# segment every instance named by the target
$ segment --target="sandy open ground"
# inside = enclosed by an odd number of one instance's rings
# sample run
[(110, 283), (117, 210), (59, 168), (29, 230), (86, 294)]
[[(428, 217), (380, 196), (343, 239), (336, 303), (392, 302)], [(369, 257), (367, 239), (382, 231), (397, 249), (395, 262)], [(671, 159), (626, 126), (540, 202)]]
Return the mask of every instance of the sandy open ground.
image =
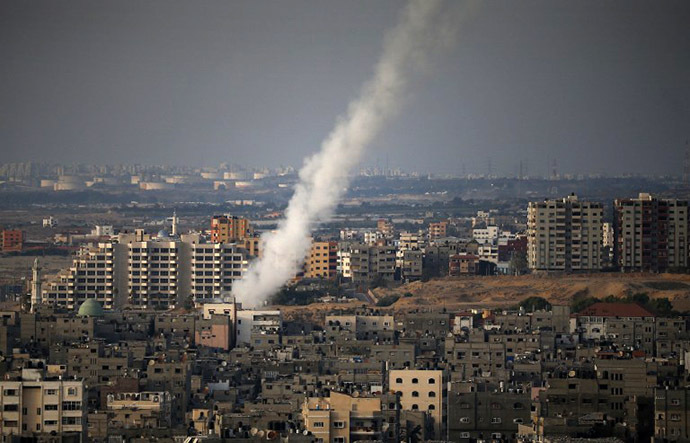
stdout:
[[(392, 289), (377, 289), (373, 291), (378, 298), (396, 293), (402, 297), (386, 311), (401, 312), (447, 308), (450, 312), (470, 308), (486, 308), (509, 307), (530, 296), (537, 296), (545, 298), (555, 304), (568, 304), (576, 294), (602, 298), (612, 295), (619, 297), (639, 293), (645, 293), (651, 298), (669, 298), (676, 310), (683, 311), (690, 311), (690, 275), (678, 274), (636, 274), (603, 273), (583, 275), (542, 275), (479, 277), (450, 277), (435, 279), (428, 282), (415, 282)], [(363, 302), (353, 302), (348, 304), (314, 304), (304, 307), (281, 307), (287, 318), (299, 317), (320, 323), (328, 310), (346, 309), (361, 306)]]

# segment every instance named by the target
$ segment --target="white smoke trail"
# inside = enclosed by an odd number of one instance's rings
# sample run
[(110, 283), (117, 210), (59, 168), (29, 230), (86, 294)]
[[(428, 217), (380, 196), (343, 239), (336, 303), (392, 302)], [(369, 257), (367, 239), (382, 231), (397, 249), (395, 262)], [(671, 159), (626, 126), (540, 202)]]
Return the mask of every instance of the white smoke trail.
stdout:
[(296, 274), (310, 248), (310, 231), (313, 226), (331, 216), (348, 183), (348, 173), (358, 162), (363, 151), (380, 131), (385, 123), (397, 113), (411, 68), (423, 68), (425, 55), (437, 47), (448, 43), (450, 29), (440, 23), (442, 0), (411, 0), (403, 12), (399, 22), (386, 37), (382, 55), (376, 67), (374, 76), (363, 88), (359, 97), (350, 103), (346, 115), (339, 119), (334, 129), (322, 144), (321, 151), (306, 160), (298, 175), (300, 179), (277, 230), (263, 235), (262, 240), (262, 257), (251, 264), (243, 279), (235, 284), (233, 291), (237, 301), (248, 307), (258, 305), (279, 290), (281, 286)]

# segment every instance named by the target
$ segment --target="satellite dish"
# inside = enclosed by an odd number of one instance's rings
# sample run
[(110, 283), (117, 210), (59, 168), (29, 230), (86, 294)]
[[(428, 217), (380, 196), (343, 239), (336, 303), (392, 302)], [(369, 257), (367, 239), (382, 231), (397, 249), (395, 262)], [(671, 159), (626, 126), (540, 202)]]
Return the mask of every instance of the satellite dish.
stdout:
[(262, 438), (264, 437), (265, 433), (263, 430), (259, 430), (256, 435), (257, 437)]
[(252, 429), (251, 427), (250, 433), (252, 436), (256, 436), (259, 431), (257, 428), (253, 427)]
[(151, 366), (155, 365), (155, 361), (153, 360), (149, 360), (148, 365)]

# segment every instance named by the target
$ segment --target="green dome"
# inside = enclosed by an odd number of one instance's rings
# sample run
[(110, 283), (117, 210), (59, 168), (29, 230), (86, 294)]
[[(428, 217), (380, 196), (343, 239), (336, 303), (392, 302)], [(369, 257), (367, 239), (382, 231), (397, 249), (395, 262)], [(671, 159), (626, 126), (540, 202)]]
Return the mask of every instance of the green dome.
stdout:
[(79, 308), (77, 315), (83, 317), (100, 317), (104, 316), (104, 311), (102, 306), (97, 300), (93, 299), (88, 299), (83, 302)]

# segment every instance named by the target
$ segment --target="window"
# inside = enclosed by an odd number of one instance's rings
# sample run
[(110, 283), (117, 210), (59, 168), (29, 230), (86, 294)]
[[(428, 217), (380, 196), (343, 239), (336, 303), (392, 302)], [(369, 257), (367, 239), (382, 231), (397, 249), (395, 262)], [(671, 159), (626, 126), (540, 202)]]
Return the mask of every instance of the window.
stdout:
[(64, 401), (62, 404), (62, 409), (68, 411), (81, 410), (81, 402), (73, 401)]
[(71, 387), (67, 389), (67, 394), (71, 396), (77, 395), (77, 389), (73, 387)]
[(428, 406), (428, 410), (435, 410), (435, 405), (432, 404)]
[(45, 410), (48, 411), (57, 411), (58, 409), (58, 405), (56, 404), (46, 404), (45, 406)]
[(6, 396), (16, 396), (18, 395), (18, 391), (15, 389), (6, 389), (3, 391), (3, 395)]
[(431, 384), (435, 384), (435, 378), (429, 378), (428, 383)]
[(396, 383), (400, 384), (403, 383), (403, 379), (401, 378), (396, 378)]
[(436, 397), (436, 393), (433, 391), (429, 391), (428, 396), (428, 397), (432, 398)]
[(413, 404), (411, 407), (412, 410), (418, 410), (419, 408), (417, 404)]
[(345, 422), (343, 421), (334, 421), (333, 423), (333, 427), (337, 429), (341, 429), (345, 428)]
[(62, 424), (65, 425), (81, 425), (81, 417), (62, 417)]
[(417, 391), (413, 391), (412, 393), (412, 397), (419, 397), (419, 392)]
[(18, 408), (18, 404), (5, 404), (3, 410), (6, 411), (10, 411), (14, 412), (19, 410)]
[(500, 424), (502, 421), (500, 417), (493, 417), (491, 421), (492, 424)]
[(46, 389), (45, 391), (45, 395), (56, 395), (58, 394), (58, 390), (56, 389)]
[(419, 382), (420, 381), (416, 378), (413, 378), (412, 381), (413, 384), (418, 384)]
[(324, 422), (314, 422), (313, 425), (314, 428), (323, 428), (324, 426)]

